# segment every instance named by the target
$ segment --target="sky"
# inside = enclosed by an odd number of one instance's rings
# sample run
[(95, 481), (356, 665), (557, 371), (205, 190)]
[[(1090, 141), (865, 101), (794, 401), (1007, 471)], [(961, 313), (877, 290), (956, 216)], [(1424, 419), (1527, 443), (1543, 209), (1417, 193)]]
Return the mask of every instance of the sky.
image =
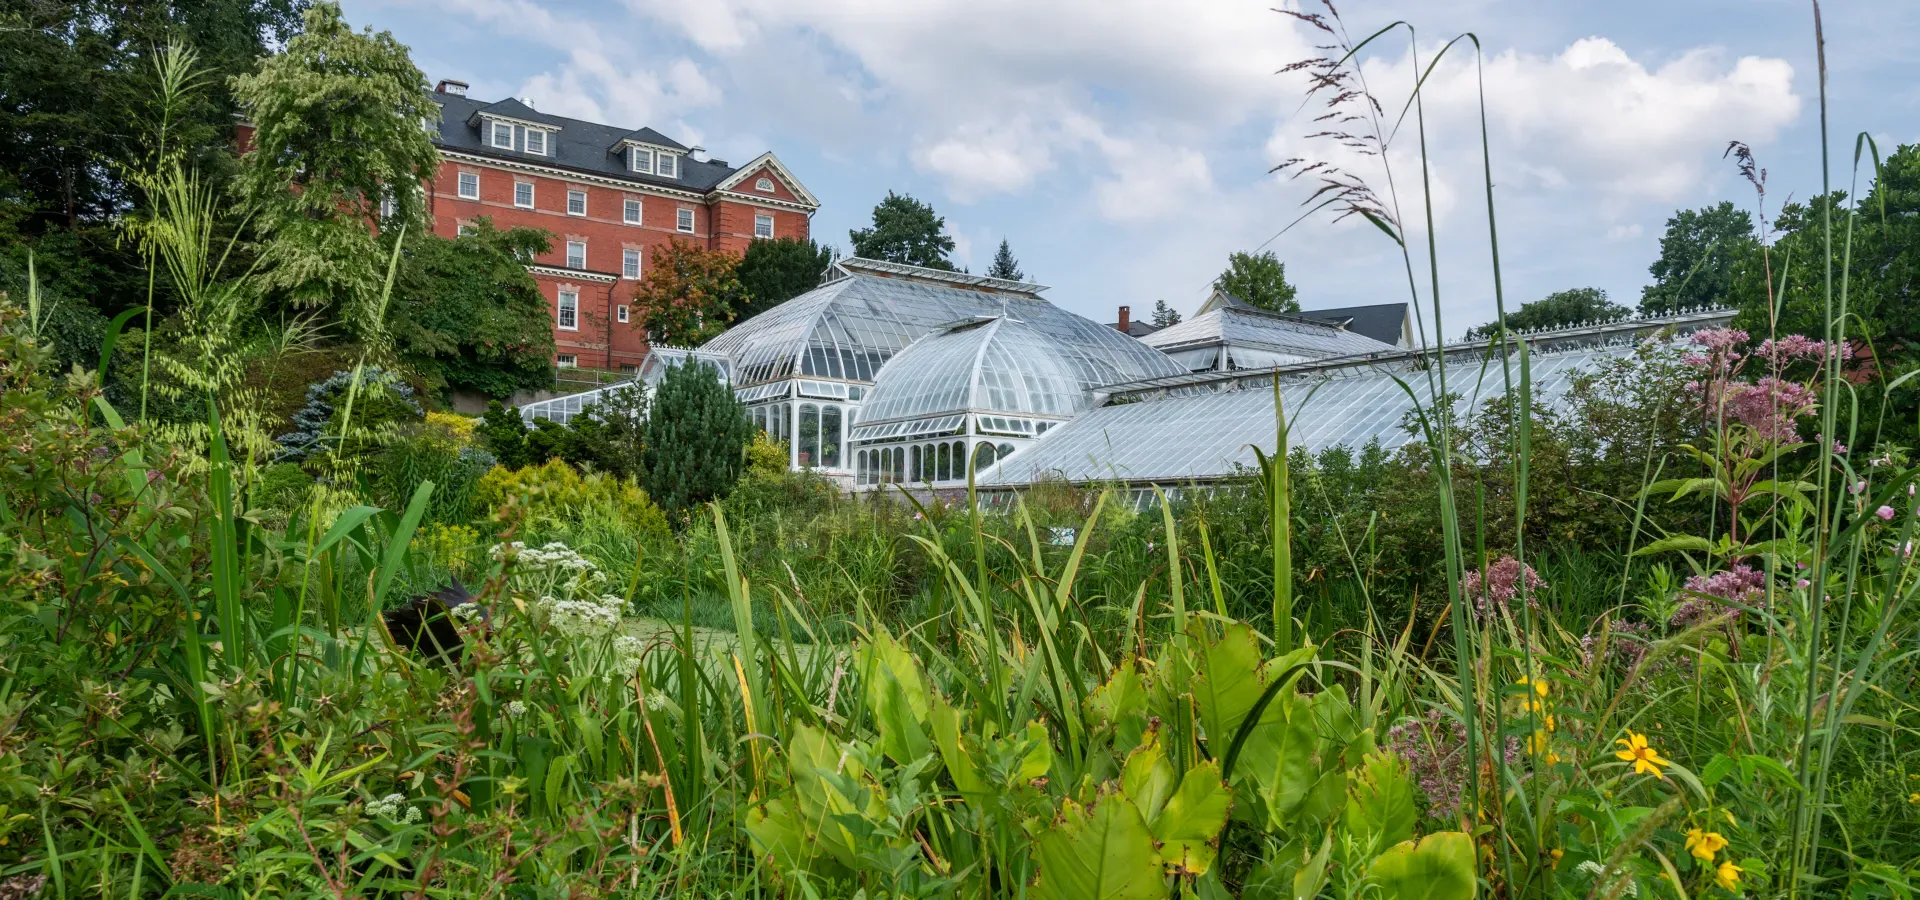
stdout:
[[(1496, 235), (1501, 289), (1509, 308), (1558, 290), (1592, 285), (1629, 307), (1637, 303), (1669, 215), (1726, 200), (1771, 216), (1784, 201), (1821, 191), (1818, 69), (1808, 0), (1489, 0), (1341, 2), (1340, 15), (1354, 41), (1402, 19), (1415, 29), (1381, 37), (1359, 59), (1389, 125), (1405, 105), (1414, 76), (1454, 36), (1474, 34), (1442, 56), (1423, 88), (1424, 129), (1408, 121), (1392, 133), (1384, 159), (1317, 137), (1326, 108), (1288, 64), (1317, 55), (1327, 36), (1272, 8), (1324, 11), (1312, 0), (344, 0), (350, 22), (394, 33), (429, 79), (465, 80), (476, 98), (521, 97), (542, 111), (630, 127), (647, 126), (734, 163), (771, 149), (821, 201), (812, 237), (841, 249), (890, 190), (928, 201), (948, 222), (956, 264), (983, 272), (1003, 237), (1048, 300), (1103, 322), (1122, 304), (1144, 317), (1159, 300), (1191, 314), (1233, 251), (1267, 249), (1279, 255), (1305, 309), (1417, 299), (1434, 329), (1427, 241), (1437, 246), (1441, 332), (1450, 339), (1494, 316)], [(1920, 6), (1911, 0), (1831, 0), (1824, 9), (1832, 185), (1847, 187), (1856, 133), (1872, 134), (1884, 153), (1920, 139), (1920, 83), (1910, 65)], [(1364, 220), (1303, 207), (1317, 184), (1271, 171), (1290, 158), (1333, 163), (1366, 183), (1398, 217), (1413, 253), (1414, 287), (1399, 247)], [(1723, 154), (1731, 140), (1747, 142), (1767, 176), (1764, 202)]]

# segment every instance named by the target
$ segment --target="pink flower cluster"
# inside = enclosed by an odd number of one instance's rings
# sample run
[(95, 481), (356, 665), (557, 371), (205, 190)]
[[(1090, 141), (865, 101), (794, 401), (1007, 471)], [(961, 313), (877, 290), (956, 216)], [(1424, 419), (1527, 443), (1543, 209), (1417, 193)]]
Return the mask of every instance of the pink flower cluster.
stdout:
[(1485, 569), (1484, 578), (1480, 571), (1470, 571), (1462, 580), (1462, 592), (1473, 601), (1476, 615), (1483, 623), (1496, 618), (1498, 611), (1505, 610), (1511, 601), (1519, 592), (1523, 576), (1530, 609), (1539, 609), (1538, 592), (1546, 584), (1530, 566), (1524, 566), (1511, 556), (1504, 555)]
[(1669, 624), (1675, 627), (1688, 627), (1730, 614), (1735, 622), (1744, 612), (1738, 605), (1751, 607), (1762, 603), (1766, 580), (1766, 574), (1745, 564), (1737, 564), (1729, 569), (1706, 576), (1690, 576), (1684, 584), (1683, 601), (1669, 620)]
[[(1629, 670), (1640, 665), (1650, 651), (1654, 637), (1652, 627), (1645, 623), (1617, 620), (1612, 620), (1605, 634), (1607, 661)], [(1583, 666), (1593, 666), (1603, 637), (1603, 633), (1595, 631), (1584, 635), (1580, 642)], [(1651, 676), (1656, 671), (1668, 668), (1673, 658), (1669, 657), (1642, 675)]]
[[(1383, 748), (1407, 763), (1410, 774), (1428, 801), (1429, 815), (1442, 820), (1454, 819), (1459, 814), (1467, 777), (1465, 725), (1444, 715), (1443, 710), (1433, 709), (1421, 718), (1405, 720), (1389, 729)], [(1485, 758), (1482, 746), (1482, 794), (1498, 795), (1500, 786)], [(1516, 766), (1521, 758), (1521, 746), (1517, 739), (1509, 736), (1505, 742), (1505, 760), (1509, 767)]]
[[(1796, 361), (1824, 359), (1830, 346), (1826, 342), (1795, 335), (1763, 341), (1751, 358), (1735, 349), (1750, 337), (1746, 331), (1721, 328), (1698, 331), (1691, 337), (1706, 353), (1687, 353), (1682, 362), (1699, 371), (1701, 377), (1687, 384), (1687, 390), (1699, 395), (1710, 410), (1720, 411), (1728, 421), (1750, 427), (1765, 441), (1798, 441), (1797, 421), (1813, 411), (1818, 395), (1804, 384), (1768, 375), (1751, 384), (1737, 380), (1740, 371), (1749, 360), (1760, 359), (1777, 366)], [(1851, 347), (1841, 343), (1838, 353), (1843, 360), (1851, 357)]]

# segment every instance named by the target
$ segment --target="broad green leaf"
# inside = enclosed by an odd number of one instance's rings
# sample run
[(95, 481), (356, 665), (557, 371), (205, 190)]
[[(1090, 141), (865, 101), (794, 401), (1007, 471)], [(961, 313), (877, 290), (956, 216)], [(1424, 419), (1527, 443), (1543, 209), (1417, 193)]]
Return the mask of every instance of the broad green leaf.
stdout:
[(1094, 690), (1084, 703), (1088, 722), (1096, 733), (1111, 733), (1113, 749), (1123, 752), (1138, 745), (1147, 727), (1148, 717), (1147, 699), (1134, 657), (1129, 656), (1123, 660), (1107, 683)]
[(1475, 896), (1477, 890), (1474, 843), (1466, 834), (1461, 832), (1439, 832), (1427, 836), (1418, 842), (1405, 841), (1389, 849), (1372, 863), (1367, 874), (1382, 900), (1467, 900)]
[(1138, 806), (1145, 821), (1151, 825), (1172, 795), (1177, 783), (1177, 778), (1156, 733), (1150, 733), (1146, 742), (1129, 754), (1122, 768), (1121, 779), (1121, 791)]
[(972, 737), (965, 732), (961, 713), (949, 704), (942, 694), (935, 692), (930, 697), (929, 720), (934, 739), (946, 768), (962, 796), (979, 797), (985, 793), (986, 787), (966, 744)]
[(1228, 625), (1219, 641), (1200, 645), (1194, 653), (1193, 673), (1188, 685), (1206, 736), (1210, 741), (1228, 742), (1258, 699), (1265, 686), (1262, 676), (1260, 651), (1253, 628), (1242, 623)]
[(1633, 552), (1636, 556), (1676, 550), (1685, 551), (1711, 552), (1714, 546), (1712, 542), (1702, 537), (1691, 535), (1679, 535), (1654, 541)]
[(1178, 788), (1151, 825), (1154, 837), (1161, 843), (1160, 853), (1165, 864), (1177, 871), (1198, 875), (1208, 871), (1217, 853), (1214, 844), (1226, 822), (1231, 803), (1231, 792), (1221, 779), (1217, 762), (1207, 761), (1187, 771)]
[(862, 677), (867, 705), (876, 725), (882, 751), (897, 763), (904, 765), (921, 758), (934, 750), (926, 734), (930, 706), (928, 689), (917, 660), (883, 629), (876, 629), (870, 640), (859, 646), (855, 653), (855, 663)]
[(1235, 777), (1246, 776), (1252, 780), (1275, 820), (1272, 824), (1279, 825), (1304, 803), (1322, 775), (1318, 761), (1319, 741), (1313, 730), (1308, 703), (1289, 690), (1283, 690), (1266, 708), (1250, 733), (1236, 766)]
[(769, 800), (761, 806), (750, 809), (746, 814), (745, 828), (752, 842), (755, 857), (770, 858), (776, 867), (784, 871), (812, 870), (818, 849), (817, 842), (810, 840), (798, 817), (790, 798), (780, 797)]
[(1055, 821), (1041, 831), (1035, 840), (1034, 857), (1040, 869), (1034, 895), (1042, 900), (1165, 900), (1168, 891), (1153, 837), (1134, 803), (1116, 792), (1099, 797), (1090, 810), (1068, 799)]
[(1025, 742), (1029, 746), (1013, 776), (1021, 783), (1030, 782), (1043, 776), (1051, 769), (1053, 762), (1051, 737), (1044, 725), (1037, 721), (1031, 721), (1026, 725)]
[(1368, 755), (1363, 764), (1352, 772), (1345, 814), (1345, 827), (1351, 836), (1373, 849), (1393, 846), (1412, 837), (1416, 817), (1412, 788), (1403, 765), (1396, 756), (1381, 750)]

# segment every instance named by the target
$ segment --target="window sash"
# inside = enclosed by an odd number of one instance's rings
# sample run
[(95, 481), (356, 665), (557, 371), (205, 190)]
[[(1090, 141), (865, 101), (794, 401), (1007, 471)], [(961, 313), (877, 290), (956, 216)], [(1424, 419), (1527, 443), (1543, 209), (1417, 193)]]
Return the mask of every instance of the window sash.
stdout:
[(630, 149), (630, 166), (633, 171), (646, 174), (652, 174), (654, 155), (652, 151), (635, 147)]
[(577, 366), (577, 356), (574, 354), (557, 354), (556, 359), (556, 368), (572, 368)]
[(512, 150), (513, 146), (513, 126), (507, 122), (491, 122), (490, 145), (495, 148)]
[(566, 263), (569, 268), (580, 269), (586, 268), (586, 243), (578, 241), (567, 241), (566, 246)]
[(671, 178), (677, 177), (677, 157), (670, 154), (659, 154), (656, 174), (662, 177)]
[(694, 233), (694, 210), (682, 208), (677, 211), (677, 230), (681, 232), (690, 233)]
[(636, 249), (625, 249), (623, 253), (623, 277), (627, 279), (637, 279), (641, 277), (641, 258), (640, 251)]
[(580, 216), (586, 215), (587, 195), (586, 191), (578, 191), (568, 190), (567, 211), (569, 215)]
[(623, 221), (628, 224), (640, 225), (642, 217), (642, 204), (640, 200), (634, 199), (624, 200)]
[(559, 328), (565, 330), (578, 330), (578, 293), (571, 291), (561, 291), (558, 295), (558, 305), (557, 320)]
[(458, 196), (464, 199), (478, 199), (479, 193), (479, 176), (474, 173), (461, 172), (458, 176), (458, 186), (457, 190)]
[(533, 208), (535, 204), (535, 185), (529, 182), (516, 182), (514, 205), (520, 208)]
[(770, 215), (755, 215), (754, 220), (754, 237), (770, 239), (774, 236), (774, 218)]
[(525, 147), (527, 153), (537, 155), (546, 155), (546, 132), (535, 129), (526, 129), (525, 134)]
[(630, 310), (628, 305), (617, 305), (617, 321), (620, 323), (628, 323), (630, 320)]

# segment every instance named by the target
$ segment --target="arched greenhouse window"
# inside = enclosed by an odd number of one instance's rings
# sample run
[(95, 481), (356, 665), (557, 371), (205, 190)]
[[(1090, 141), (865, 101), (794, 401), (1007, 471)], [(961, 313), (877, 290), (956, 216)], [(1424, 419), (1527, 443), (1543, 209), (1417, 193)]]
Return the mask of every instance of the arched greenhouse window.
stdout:
[(800, 404), (799, 415), (800, 432), (799, 437), (799, 465), (803, 467), (811, 467), (819, 464), (820, 452), (820, 411), (817, 405), (810, 403)]
[(838, 469), (841, 465), (842, 411), (839, 406), (828, 405), (823, 408), (821, 426), (821, 466)]
[(974, 467), (976, 471), (983, 471), (992, 466), (996, 460), (996, 448), (992, 443), (982, 442), (977, 445), (974, 457)]
[(892, 474), (894, 483), (903, 483), (905, 479), (904, 465), (906, 456), (902, 448), (895, 448), (893, 452), (892, 467)]
[(951, 452), (950, 445), (943, 442), (937, 446), (936, 457), (937, 461), (935, 474), (936, 480), (941, 481), (951, 480)]
[(867, 457), (865, 451), (858, 451), (855, 455), (856, 467), (855, 465), (856, 485), (863, 485), (867, 483)]
[(894, 448), (882, 448), (879, 452), (879, 471), (877, 475), (877, 482), (883, 484), (891, 482)]
[(919, 472), (921, 461), (921, 448), (916, 445), (908, 448), (907, 480), (910, 483), (919, 481)]
[(1014, 451), (1014, 446), (1008, 443), (1003, 443), (998, 446), (998, 458), (1002, 460), (1012, 455)]

